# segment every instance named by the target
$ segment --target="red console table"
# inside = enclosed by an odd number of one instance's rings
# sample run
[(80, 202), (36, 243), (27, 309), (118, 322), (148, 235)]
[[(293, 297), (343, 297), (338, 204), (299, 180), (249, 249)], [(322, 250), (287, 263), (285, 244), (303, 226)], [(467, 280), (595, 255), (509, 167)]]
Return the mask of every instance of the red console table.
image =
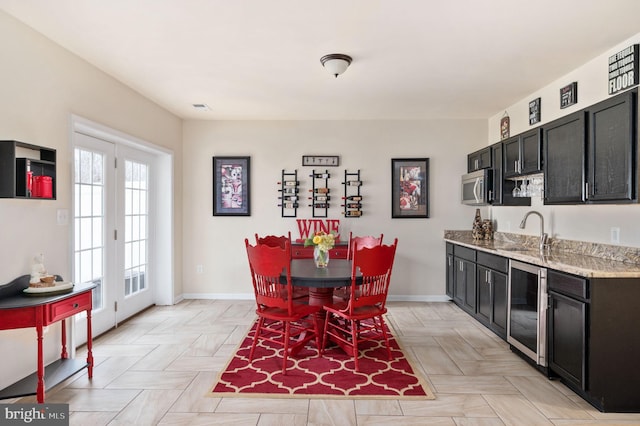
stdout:
[[(310, 246), (304, 247), (304, 243), (296, 243), (294, 242), (291, 247), (292, 247), (292, 259), (313, 259), (314, 246)], [(348, 243), (344, 242), (340, 242), (335, 244), (334, 248), (329, 250), (329, 259), (347, 259)]]
[[(88, 377), (92, 379), (93, 371), (92, 338), (91, 324), (92, 292), (95, 284), (74, 285), (72, 292), (59, 295), (28, 296), (23, 294), (21, 289), (15, 294), (0, 298), (0, 330), (14, 329), (35, 327), (37, 336), (37, 372), (0, 391), (0, 399), (13, 398), (36, 394), (38, 403), (44, 403), (46, 390), (51, 388), (84, 368), (88, 368)], [(86, 311), (87, 317), (87, 360), (69, 359), (66, 343), (66, 319), (82, 311)], [(58, 321), (62, 321), (61, 342), (61, 358), (45, 368), (43, 353), (43, 328)], [(48, 382), (45, 388), (45, 376)]]

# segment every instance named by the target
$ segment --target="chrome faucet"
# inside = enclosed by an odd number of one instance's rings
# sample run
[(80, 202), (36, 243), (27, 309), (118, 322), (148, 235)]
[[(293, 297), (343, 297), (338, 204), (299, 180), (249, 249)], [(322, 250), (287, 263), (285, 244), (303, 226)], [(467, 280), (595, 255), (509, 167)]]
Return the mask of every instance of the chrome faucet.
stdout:
[(547, 243), (548, 235), (544, 231), (544, 218), (539, 212), (535, 211), (528, 211), (522, 220), (519, 226), (520, 230), (525, 228), (527, 218), (532, 214), (537, 215), (540, 219), (540, 238), (539, 249), (542, 254), (548, 246)]

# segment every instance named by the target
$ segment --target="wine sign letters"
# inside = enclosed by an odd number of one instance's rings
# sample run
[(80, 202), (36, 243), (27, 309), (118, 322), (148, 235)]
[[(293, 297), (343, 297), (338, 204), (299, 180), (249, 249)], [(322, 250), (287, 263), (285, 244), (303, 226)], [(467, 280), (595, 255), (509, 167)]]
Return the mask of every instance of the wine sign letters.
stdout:
[(300, 236), (300, 240), (304, 240), (308, 238), (317, 232), (324, 231), (322, 232), (328, 233), (332, 232), (339, 236), (340, 220), (334, 219), (318, 220), (320, 219), (296, 219)]
[(640, 44), (635, 44), (609, 57), (608, 72), (608, 91), (609, 95), (614, 94), (620, 91), (639, 84), (639, 73), (638, 75), (639, 61), (638, 52)]

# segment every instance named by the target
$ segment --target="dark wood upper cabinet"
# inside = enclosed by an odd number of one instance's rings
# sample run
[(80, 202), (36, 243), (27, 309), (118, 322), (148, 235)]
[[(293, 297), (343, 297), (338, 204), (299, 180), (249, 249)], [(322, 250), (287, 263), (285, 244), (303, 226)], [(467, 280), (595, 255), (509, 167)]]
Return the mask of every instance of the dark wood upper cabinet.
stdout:
[(579, 111), (552, 122), (544, 126), (544, 204), (573, 204), (585, 202), (585, 166), (586, 134), (585, 127), (587, 114), (583, 111)]
[(599, 103), (587, 109), (589, 118), (588, 123), (589, 130), (587, 166), (587, 201), (592, 202), (608, 202), (612, 201), (627, 202), (633, 201), (637, 198), (636, 183), (637, 164), (636, 159), (636, 126), (637, 116), (636, 91), (630, 91)]
[(504, 165), (503, 169), (504, 175), (506, 178), (537, 173), (541, 171), (542, 139), (542, 132), (541, 128), (536, 128), (513, 137), (503, 142), (504, 152)]
[(492, 182), (491, 203), (494, 206), (531, 206), (531, 197), (513, 197), (513, 190), (516, 184), (515, 180), (508, 180), (504, 179), (503, 167), (504, 163), (503, 153), (504, 149), (502, 141), (492, 145), (491, 144), (493, 178)]
[(542, 128), (536, 128), (522, 134), (520, 138), (521, 142), (521, 152), (522, 150), (521, 158), (520, 173), (523, 175), (537, 173), (542, 171)]
[(484, 169), (492, 167), (492, 156), (491, 147), (487, 147), (482, 149), (468, 155), (468, 167), (467, 171), (470, 173), (477, 170)]
[(612, 203), (625, 203), (637, 201), (638, 172), (637, 167), (637, 90), (634, 89), (603, 101), (544, 126), (545, 204)]

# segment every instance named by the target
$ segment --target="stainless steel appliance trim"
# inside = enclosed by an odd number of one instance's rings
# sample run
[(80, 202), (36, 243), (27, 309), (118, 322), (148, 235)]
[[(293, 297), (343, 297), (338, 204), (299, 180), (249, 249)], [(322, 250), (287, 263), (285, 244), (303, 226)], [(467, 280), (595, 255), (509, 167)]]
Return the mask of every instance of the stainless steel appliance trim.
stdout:
[[(546, 331), (548, 299), (547, 298), (547, 272), (546, 268), (509, 259), (509, 266), (508, 308), (507, 335), (507, 342), (512, 345), (534, 361), (539, 365), (547, 367), (546, 350), (546, 343), (547, 335)], [(523, 344), (511, 336), (511, 319), (512, 269), (517, 269), (534, 274), (538, 276), (537, 320), (537, 353), (531, 350)]]
[[(461, 179), (461, 200), (462, 204), (471, 205), (488, 205), (490, 200), (486, 190), (487, 188), (490, 171), (490, 169), (483, 169), (463, 175)], [(473, 184), (473, 199), (465, 199), (464, 184)]]

